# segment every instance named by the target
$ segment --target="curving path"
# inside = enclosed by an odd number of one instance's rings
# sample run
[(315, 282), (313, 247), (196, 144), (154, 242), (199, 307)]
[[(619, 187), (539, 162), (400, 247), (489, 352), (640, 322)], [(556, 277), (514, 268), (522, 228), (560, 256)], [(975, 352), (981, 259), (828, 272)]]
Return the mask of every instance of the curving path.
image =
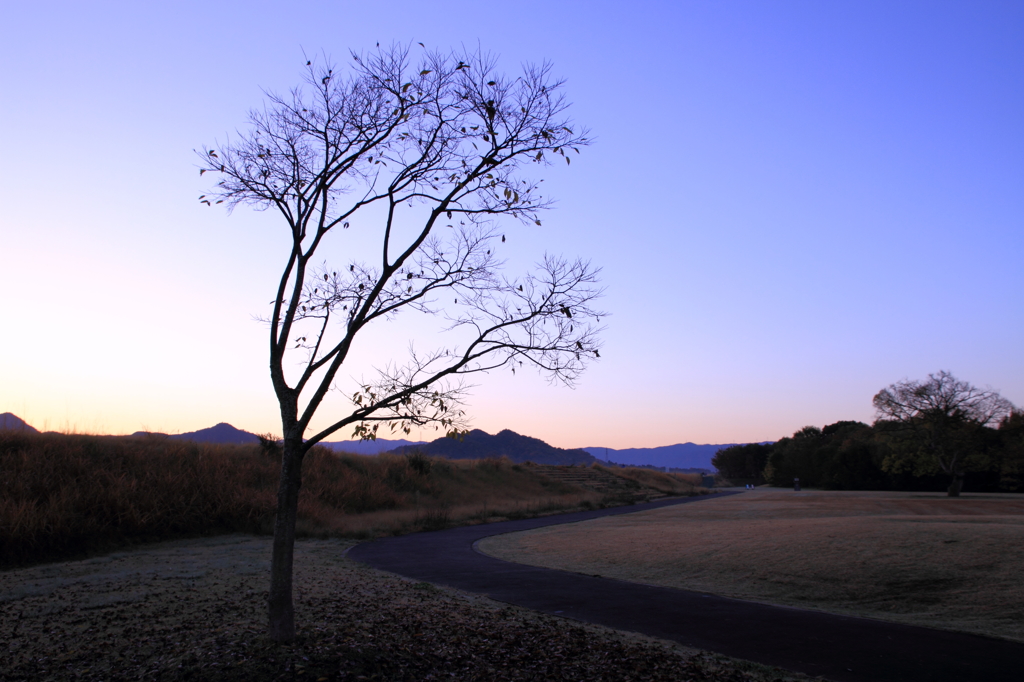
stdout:
[(422, 581), (441, 584), (547, 613), (674, 641), (684, 645), (842, 682), (893, 681), (965, 682), (973, 680), (1019, 682), (1024, 679), (1024, 644), (970, 635), (744, 601), (676, 589), (638, 584), (507, 562), (474, 551), (474, 543), (488, 536), (647, 510), (672, 505), (698, 502), (708, 497), (671, 498), (637, 505), (472, 526), (376, 540), (351, 547), (347, 556), (370, 566)]

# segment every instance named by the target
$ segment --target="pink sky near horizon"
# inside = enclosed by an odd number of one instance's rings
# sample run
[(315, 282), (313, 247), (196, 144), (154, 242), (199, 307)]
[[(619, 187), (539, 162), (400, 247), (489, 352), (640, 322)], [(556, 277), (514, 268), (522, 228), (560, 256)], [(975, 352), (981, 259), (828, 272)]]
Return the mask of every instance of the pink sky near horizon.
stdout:
[[(839, 2), (519, 3), (498, 16), (462, 0), (438, 7), (399, 1), (379, 15), (371, 3), (313, 1), (308, 12), (282, 12), (271, 2), (188, 2), (165, 6), (122, 2), (21, 4), (6, 10), (0, 33), (1, 128), (7, 163), (0, 165), (0, 281), (5, 332), (0, 337), (0, 407), (41, 429), (120, 434), (143, 430), (182, 433), (225, 422), (254, 433), (281, 431), (268, 373), (265, 330), (253, 317), (264, 313), (283, 259), (284, 230), (273, 216), (239, 208), (232, 215), (197, 204), (210, 185), (197, 172), (192, 150), (245, 125), (245, 112), (263, 101), (262, 90), (286, 90), (299, 82), (303, 53), (328, 53), (342, 66), (354, 51), (396, 41), (439, 48), (480, 45), (498, 55), (505, 72), (548, 59), (564, 79), (573, 117), (597, 138), (569, 168), (555, 166), (543, 175), (556, 204), (541, 229), (509, 225), (511, 260), (532, 263), (546, 252), (589, 258), (603, 269), (607, 328), (602, 356), (573, 391), (528, 373), (482, 375), (467, 407), (475, 427), (493, 433), (508, 428), (560, 447), (653, 447), (683, 442), (720, 443), (775, 440), (808, 425), (872, 419), (871, 396), (894, 381), (944, 370), (1024, 406), (1024, 267), (1024, 6), (1017, 2)], [(347, 376), (353, 379), (404, 350), (414, 329), (400, 325), (369, 335)], [(338, 394), (314, 424), (320, 428), (347, 406)]]

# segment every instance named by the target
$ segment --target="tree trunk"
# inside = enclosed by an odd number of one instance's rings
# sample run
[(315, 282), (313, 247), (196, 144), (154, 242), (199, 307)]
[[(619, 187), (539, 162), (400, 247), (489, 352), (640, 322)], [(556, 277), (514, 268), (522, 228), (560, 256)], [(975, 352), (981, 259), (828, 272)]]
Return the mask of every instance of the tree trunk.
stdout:
[(948, 489), (948, 497), (959, 497), (961, 491), (963, 486), (964, 478), (964, 472), (958, 472), (954, 474), (953, 480)]
[(302, 445), (300, 440), (286, 438), (283, 449), (278, 497), (278, 507), (275, 521), (271, 571), (271, 580), (268, 603), (269, 611), (269, 636), (273, 641), (284, 642), (295, 639), (295, 626), (292, 593), (293, 559), (298, 500), (301, 483)]

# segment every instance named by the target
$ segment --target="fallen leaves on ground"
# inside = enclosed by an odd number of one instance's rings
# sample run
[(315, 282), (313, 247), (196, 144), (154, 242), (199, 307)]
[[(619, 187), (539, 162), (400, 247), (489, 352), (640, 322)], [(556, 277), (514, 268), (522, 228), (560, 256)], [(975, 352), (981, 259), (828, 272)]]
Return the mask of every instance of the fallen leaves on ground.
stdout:
[(308, 540), (297, 544), (295, 586), (298, 639), (289, 645), (273, 644), (264, 634), (269, 539), (244, 536), (167, 543), (89, 560), (0, 572), (0, 641), (3, 645), (0, 680), (206, 680), (241, 681), (300, 680), (314, 682), (370, 680), (408, 681), (433, 680), (485, 681), (540, 680), (633, 681), (732, 681), (794, 679), (782, 673), (705, 653), (696, 653), (659, 641), (553, 617), (378, 572), (343, 558), (348, 541)]

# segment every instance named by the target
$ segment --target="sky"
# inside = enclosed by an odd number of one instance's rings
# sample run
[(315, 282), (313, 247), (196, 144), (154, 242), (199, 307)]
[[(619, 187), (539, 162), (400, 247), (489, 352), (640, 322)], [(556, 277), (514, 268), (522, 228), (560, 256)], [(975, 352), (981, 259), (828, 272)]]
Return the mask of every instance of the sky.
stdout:
[[(247, 111), (299, 83), (307, 54), (346, 64), (350, 53), (392, 43), (489, 50), (507, 74), (546, 60), (564, 81), (572, 118), (596, 138), (569, 167), (553, 166), (542, 177), (557, 203), (539, 226), (506, 225), (517, 254), (581, 256), (602, 268), (603, 355), (571, 390), (530, 373), (480, 375), (466, 407), (474, 427), (493, 433), (506, 428), (561, 446), (652, 447), (682, 442), (726, 443), (776, 440), (806, 426), (873, 418), (871, 396), (891, 383), (944, 370), (1024, 406), (1024, 4), (1017, 2), (780, 1), (776, 2), (386, 2), (47, 2), (5, 6), (0, 27), (0, 263), (0, 412), (11, 411), (41, 429), (95, 433), (187, 432), (225, 421), (248, 431), (280, 434), (280, 416), (269, 379), (266, 328), (253, 318), (266, 313), (288, 247), (284, 225), (268, 212), (211, 209), (196, 200), (211, 187), (199, 174), (193, 150), (245, 128)], [(429, 345), (429, 331), (399, 325), (370, 335), (346, 372), (354, 381), (417, 333)], [(349, 405), (339, 394), (326, 403), (313, 426), (341, 417)]]

